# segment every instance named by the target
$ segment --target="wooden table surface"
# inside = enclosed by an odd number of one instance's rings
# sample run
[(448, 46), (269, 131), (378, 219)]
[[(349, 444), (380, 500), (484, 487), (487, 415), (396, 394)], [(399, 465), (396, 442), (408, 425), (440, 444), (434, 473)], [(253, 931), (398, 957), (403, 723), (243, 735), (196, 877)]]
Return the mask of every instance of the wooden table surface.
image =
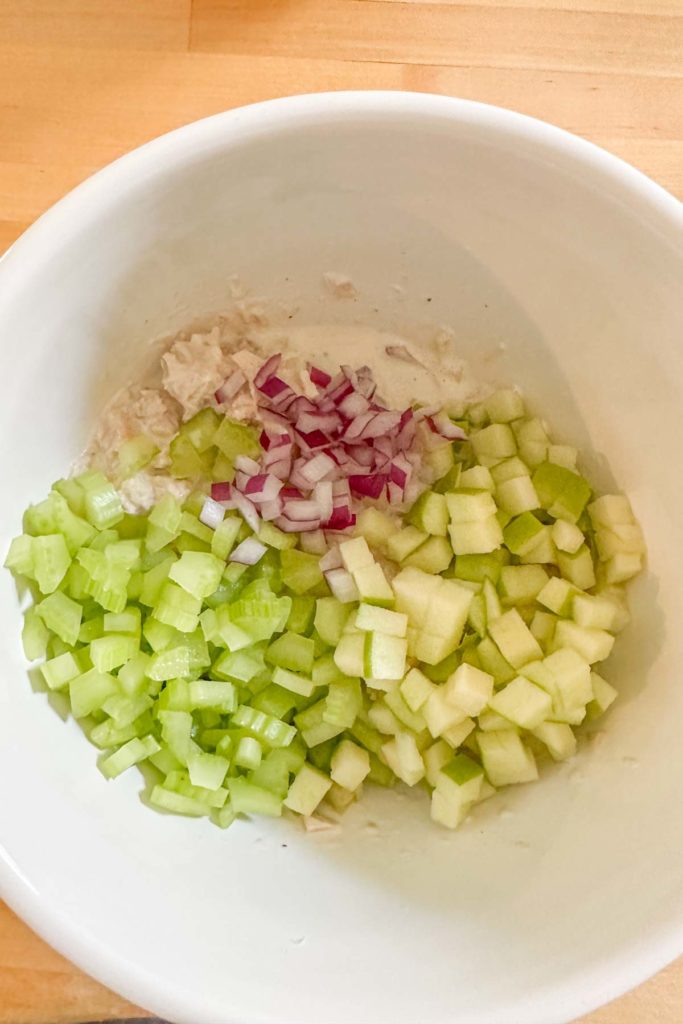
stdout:
[[(631, 162), (680, 197), (683, 193), (683, 0), (286, 0), (0, 0), (0, 252), (52, 203), (94, 171), (131, 148), (178, 125), (236, 105), (299, 92), (345, 89), (404, 89), (451, 94), (503, 105), (553, 122), (594, 141)], [(0, 1023), (7, 1024), (52, 1024), (143, 1015), (91, 980), (40, 941), (0, 903)], [(635, 991), (584, 1019), (583, 1024), (679, 1024), (683, 1019), (683, 959)]]

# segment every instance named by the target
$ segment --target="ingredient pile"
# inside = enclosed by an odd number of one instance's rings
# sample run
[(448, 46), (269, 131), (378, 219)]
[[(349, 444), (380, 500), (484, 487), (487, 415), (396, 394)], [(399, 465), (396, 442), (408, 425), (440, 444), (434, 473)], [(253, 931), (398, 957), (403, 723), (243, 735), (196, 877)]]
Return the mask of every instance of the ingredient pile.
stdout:
[[(56, 483), (46, 499), (25, 512), (23, 534), (12, 542), (5, 565), (29, 582), (35, 603), (26, 611), (23, 640), (27, 658), (37, 660), (48, 689), (68, 695), (72, 714), (102, 753), (99, 769), (110, 780), (142, 761), (155, 770), (148, 800), (160, 810), (210, 819), (224, 829), (242, 814), (281, 815), (284, 808), (303, 816), (310, 828), (345, 810), (369, 784), (423, 786), (435, 822), (454, 829), (497, 788), (536, 780), (539, 760), (570, 758), (577, 749), (577, 726), (606, 712), (617, 692), (596, 670), (628, 621), (623, 585), (641, 570), (645, 551), (642, 534), (624, 495), (596, 496), (576, 467), (577, 450), (553, 443), (542, 420), (528, 416), (519, 393), (504, 389), (454, 414), (433, 406), (391, 410), (378, 399), (371, 370), (343, 367), (335, 377), (313, 366), (308, 372), (317, 394), (300, 394), (283, 378), (277, 354), (266, 361), (249, 381), (240, 369), (230, 374), (211, 402), (181, 426), (165, 454), (169, 478), (187, 482), (186, 499), (167, 492), (144, 515), (125, 512), (118, 485), (151, 465), (161, 452), (155, 440), (141, 433), (120, 445), (116, 482), (94, 469)], [(246, 387), (256, 396), (256, 411), (246, 421), (226, 414)]]

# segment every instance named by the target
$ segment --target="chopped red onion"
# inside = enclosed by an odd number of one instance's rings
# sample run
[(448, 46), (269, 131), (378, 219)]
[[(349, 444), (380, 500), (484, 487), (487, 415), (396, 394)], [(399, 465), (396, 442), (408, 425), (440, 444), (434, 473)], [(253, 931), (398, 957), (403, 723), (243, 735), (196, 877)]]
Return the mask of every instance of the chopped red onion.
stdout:
[(369, 407), (369, 403), (367, 399), (357, 391), (348, 395), (340, 402), (338, 407), (343, 416), (348, 419), (352, 419), (368, 411)]
[(302, 476), (314, 484), (321, 480), (330, 473), (337, 469), (337, 465), (330, 456), (323, 452), (317, 454), (301, 468), (301, 472)]
[(246, 383), (246, 378), (241, 370), (237, 370), (230, 375), (215, 393), (215, 399), (218, 404), (225, 404), (233, 398)]
[(311, 365), (309, 368), (309, 376), (313, 384), (320, 389), (324, 389), (329, 384), (332, 379), (330, 375), (321, 369)]
[(315, 486), (313, 493), (314, 501), (318, 504), (320, 512), (320, 516), (323, 521), (327, 521), (333, 512), (333, 502), (332, 481), (319, 481)]
[(228, 482), (217, 482), (211, 484), (211, 496), (214, 501), (223, 502), (229, 501), (232, 496), (232, 485)]
[(198, 518), (202, 523), (210, 528), (215, 530), (219, 524), (223, 521), (225, 515), (225, 511), (224, 507), (211, 497), (207, 497)]
[(280, 364), (282, 356), (279, 352), (268, 359), (259, 370), (255, 376), (254, 381), (255, 387), (260, 390), (262, 386), (268, 379), (271, 375), (275, 374)]
[(443, 410), (436, 415), (427, 419), (432, 430), (449, 440), (467, 440), (467, 436), (463, 430), (453, 422)]
[(249, 475), (259, 474), (261, 468), (259, 463), (253, 459), (243, 455), (238, 455), (234, 461), (235, 469)]
[(267, 550), (266, 546), (254, 537), (249, 537), (240, 543), (231, 553), (229, 557), (229, 561), (247, 565), (255, 565), (263, 556)]
[(259, 526), (259, 515), (253, 503), (233, 487), (232, 499), (234, 502), (235, 506), (249, 526), (254, 532), (258, 532)]
[(352, 512), (348, 506), (334, 507), (332, 514), (329, 519), (324, 525), (326, 530), (342, 531), (356, 524), (356, 515)]
[(257, 504), (262, 504), (266, 502), (272, 501), (277, 498), (282, 488), (282, 481), (273, 474), (263, 474), (250, 478), (245, 491), (251, 501)]
[(294, 499), (285, 502), (283, 511), (283, 515), (290, 520), (299, 521), (309, 521), (315, 519), (321, 520), (321, 510), (317, 501), (313, 500), (298, 500)]
[(282, 400), (287, 395), (294, 394), (293, 389), (281, 378), (271, 374), (259, 388), (260, 393), (273, 400), (274, 404), (279, 404), (278, 399)]
[(290, 533), (297, 532), (304, 532), (317, 531), (320, 527), (321, 523), (319, 518), (306, 522), (299, 522), (288, 519), (284, 516), (281, 516), (275, 520), (275, 524), (281, 531)]
[(261, 517), (264, 521), (271, 521), (276, 519), (281, 515), (283, 504), (282, 500), (279, 498), (260, 504), (259, 509)]
[(353, 475), (348, 478), (352, 493), (362, 497), (379, 498), (387, 481), (387, 477), (383, 474), (370, 474), (366, 476)]

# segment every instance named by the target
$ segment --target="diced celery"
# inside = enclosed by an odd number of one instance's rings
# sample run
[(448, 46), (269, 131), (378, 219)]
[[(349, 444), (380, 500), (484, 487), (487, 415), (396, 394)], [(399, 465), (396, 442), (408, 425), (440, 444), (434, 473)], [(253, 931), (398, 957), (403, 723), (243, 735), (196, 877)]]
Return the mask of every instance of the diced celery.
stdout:
[(241, 520), (235, 516), (227, 516), (213, 532), (211, 543), (211, 550), (214, 555), (223, 560), (227, 559), (234, 546), (241, 527)]
[(69, 683), (69, 692), (72, 712), (75, 718), (82, 718), (101, 708), (106, 700), (118, 692), (117, 681), (113, 675), (99, 672), (94, 668), (72, 679)]
[(47, 661), (40, 666), (41, 673), (48, 687), (53, 690), (60, 689), (65, 686), (73, 679), (82, 674), (83, 668), (74, 653), (68, 651)]
[[(90, 474), (87, 482), (83, 484), (85, 492), (85, 516), (89, 523), (99, 530), (107, 529), (117, 524), (123, 517), (123, 510), (120, 497), (112, 484), (102, 474)], [(79, 479), (83, 482), (83, 476)]]
[(22, 633), (22, 642), (25, 655), (29, 662), (45, 657), (50, 633), (34, 606), (25, 611)]
[(93, 665), (99, 672), (106, 673), (120, 667), (139, 653), (139, 641), (136, 637), (114, 634), (93, 640), (89, 648), (89, 652)]
[(253, 647), (235, 652), (225, 651), (213, 665), (213, 670), (216, 675), (230, 679), (240, 683), (248, 683), (253, 679), (263, 670), (264, 664), (263, 652), (260, 648)]
[(158, 455), (160, 450), (153, 440), (142, 433), (124, 442), (118, 450), (118, 468), (121, 479), (126, 479), (133, 476), (152, 461)]
[(105, 777), (109, 779), (116, 777), (124, 771), (146, 759), (160, 750), (160, 745), (153, 736), (147, 736), (143, 738), (134, 737), (102, 761), (99, 767)]
[(288, 630), (295, 634), (302, 635), (306, 634), (312, 629), (316, 607), (316, 599), (309, 596), (302, 595), (293, 597), (291, 609), (286, 625)]
[(216, 708), (225, 713), (233, 713), (237, 706), (237, 691), (235, 685), (229, 681), (199, 679), (190, 681), (189, 686), (189, 701), (191, 709), (210, 708)]
[(297, 542), (297, 538), (295, 534), (285, 533), (277, 528), (272, 523), (265, 521), (260, 524), (259, 531), (257, 535), (259, 540), (263, 543), (277, 550), (284, 550), (296, 547)]
[(192, 785), (211, 790), (219, 789), (223, 785), (229, 766), (229, 761), (221, 756), (201, 751), (192, 751), (187, 757), (187, 764), (190, 781)]
[(352, 727), (362, 707), (362, 693), (359, 679), (346, 679), (344, 680), (337, 680), (330, 683), (327, 696), (324, 700), (322, 715), (323, 721), (329, 725), (347, 728)]
[(40, 617), (47, 628), (58, 636), (66, 643), (72, 646), (77, 643), (82, 617), (82, 606), (57, 590), (45, 598), (35, 608), (36, 612)]
[(48, 594), (55, 591), (64, 577), (69, 567), (71, 559), (65, 540), (61, 534), (33, 537), (32, 544), (33, 573), (40, 589), (43, 594)]
[(312, 639), (289, 632), (285, 632), (270, 644), (266, 651), (265, 660), (272, 665), (309, 675), (313, 667), (315, 643)]
[(208, 816), (210, 809), (208, 805), (190, 797), (184, 796), (158, 785), (153, 788), (149, 801), (156, 807), (162, 810), (177, 814), (194, 817)]
[(232, 419), (225, 417), (220, 424), (214, 434), (212, 442), (226, 458), (233, 462), (238, 455), (243, 455), (255, 459), (259, 458), (262, 452), (258, 439), (258, 433), (255, 428)]
[(228, 786), (230, 794), (230, 802), (234, 813), (257, 814), (273, 817), (279, 817), (282, 812), (282, 800), (276, 793), (256, 785), (243, 778), (228, 778)]
[(323, 581), (323, 575), (320, 569), (318, 556), (297, 550), (290, 549), (281, 551), (281, 576), (283, 584), (288, 587), (297, 595), (301, 595), (314, 588)]
[(239, 741), (234, 755), (233, 762), (235, 766), (251, 770), (255, 770), (260, 765), (262, 757), (262, 749), (258, 741), (252, 737), (242, 737)]
[(193, 632), (197, 629), (201, 607), (201, 600), (175, 584), (167, 581), (163, 586), (157, 603), (154, 609), (154, 615), (161, 622), (171, 626), (185, 633)]
[(287, 747), (294, 738), (296, 731), (293, 727), (271, 716), (244, 705), (240, 705), (236, 710), (232, 719), (232, 725), (246, 730), (272, 747)]
[(211, 595), (218, 588), (224, 568), (224, 563), (213, 554), (200, 552), (184, 551), (179, 560), (170, 565), (169, 578), (179, 585), (185, 591), (199, 601)]

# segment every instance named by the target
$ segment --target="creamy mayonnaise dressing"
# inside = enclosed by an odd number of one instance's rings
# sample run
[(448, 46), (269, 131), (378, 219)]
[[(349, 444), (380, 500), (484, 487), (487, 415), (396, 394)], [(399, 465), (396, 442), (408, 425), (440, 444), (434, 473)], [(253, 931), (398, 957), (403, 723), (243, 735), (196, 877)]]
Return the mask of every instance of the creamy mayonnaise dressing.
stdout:
[[(388, 408), (404, 408), (415, 402), (439, 405), (456, 414), (482, 393), (482, 387), (469, 376), (465, 362), (457, 358), (453, 336), (446, 330), (436, 331), (430, 341), (417, 344), (395, 334), (365, 326), (324, 324), (271, 326), (263, 316), (224, 316), (202, 330), (183, 331), (158, 349), (159, 355), (138, 380), (118, 393), (103, 411), (91, 442), (77, 468), (96, 467), (118, 482), (127, 511), (145, 511), (167, 491), (182, 499), (189, 490), (189, 485), (168, 475), (168, 445), (181, 424), (207, 405), (216, 406), (214, 392), (235, 370), (241, 370), (249, 382), (222, 411), (237, 419), (251, 421), (259, 419), (253, 378), (264, 359), (278, 351), (284, 355), (279, 373), (298, 391), (311, 395), (317, 393), (308, 376), (307, 366), (312, 363), (335, 375), (341, 365), (370, 366), (378, 386), (378, 395)], [(151, 466), (125, 481), (118, 480), (118, 452), (123, 442), (140, 434), (149, 435), (162, 450)]]

